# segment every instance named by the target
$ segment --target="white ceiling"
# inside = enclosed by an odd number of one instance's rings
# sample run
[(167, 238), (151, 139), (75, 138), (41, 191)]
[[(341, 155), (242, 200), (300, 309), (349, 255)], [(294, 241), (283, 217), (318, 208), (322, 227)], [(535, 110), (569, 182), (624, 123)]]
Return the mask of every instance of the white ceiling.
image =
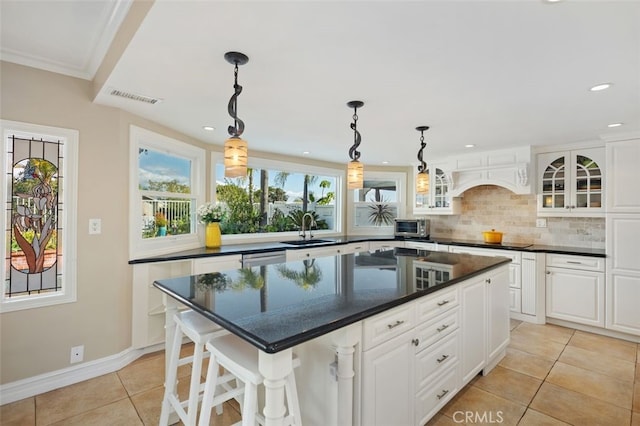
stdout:
[[(239, 82), (245, 89), (238, 99), (239, 117), (246, 122), (245, 138), (251, 149), (301, 156), (307, 150), (312, 158), (346, 163), (354, 135), (349, 127), (353, 111), (346, 107), (347, 100), (364, 100), (357, 125), (362, 134), (361, 161), (366, 164), (415, 165), (419, 141), (418, 125), (427, 125), (425, 159), (470, 152), (462, 146), (475, 143), (477, 151), (525, 145), (553, 145), (595, 140), (604, 135), (640, 131), (640, 1), (565, 1), (553, 4), (541, 0), (485, 1), (234, 1), (156, 1), (94, 102), (118, 107), (213, 144), (223, 144), (231, 121), (226, 107), (233, 90), (233, 66), (223, 59), (224, 53), (233, 49), (247, 54), (251, 60), (239, 70)], [(105, 52), (98, 48), (128, 8), (128, 2), (78, 1), (65, 2), (43, 1), (17, 2), (2, 0), (2, 59), (90, 79)], [(155, 105), (110, 96), (110, 88), (164, 99)], [(612, 81), (613, 87), (601, 92), (589, 92), (591, 85)], [(213, 133), (202, 130), (204, 124), (217, 127)], [(610, 129), (608, 123), (624, 122), (622, 127)], [(20, 54), (33, 62), (19, 61)], [(58, 70), (46, 64), (59, 64)]]

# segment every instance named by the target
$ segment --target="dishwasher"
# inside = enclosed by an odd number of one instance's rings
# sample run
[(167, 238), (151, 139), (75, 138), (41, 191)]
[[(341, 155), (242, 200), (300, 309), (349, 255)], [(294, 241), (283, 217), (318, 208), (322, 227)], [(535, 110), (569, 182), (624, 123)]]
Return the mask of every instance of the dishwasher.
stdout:
[(286, 250), (281, 250), (279, 251), (274, 251), (258, 253), (243, 254), (242, 259), (242, 268), (250, 268), (256, 266), (260, 266), (286, 262)]

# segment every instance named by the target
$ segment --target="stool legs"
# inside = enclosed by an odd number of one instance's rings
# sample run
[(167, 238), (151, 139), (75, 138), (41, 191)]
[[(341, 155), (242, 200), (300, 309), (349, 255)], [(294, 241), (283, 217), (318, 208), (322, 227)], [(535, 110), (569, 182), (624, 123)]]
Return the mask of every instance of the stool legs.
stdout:
[(209, 360), (209, 364), (207, 372), (206, 381), (199, 421), (199, 426), (208, 426), (210, 421), (211, 411), (214, 402), (213, 400), (216, 389), (218, 385), (217, 381), (218, 381), (219, 366), (216, 357), (212, 354)]
[(171, 412), (171, 405), (170, 398), (175, 394), (177, 394), (177, 374), (182, 337), (182, 333), (179, 327), (176, 327), (170, 353), (165, 355), (169, 357), (169, 364), (165, 379), (165, 391), (163, 400), (159, 425), (164, 426), (168, 425), (170, 412)]

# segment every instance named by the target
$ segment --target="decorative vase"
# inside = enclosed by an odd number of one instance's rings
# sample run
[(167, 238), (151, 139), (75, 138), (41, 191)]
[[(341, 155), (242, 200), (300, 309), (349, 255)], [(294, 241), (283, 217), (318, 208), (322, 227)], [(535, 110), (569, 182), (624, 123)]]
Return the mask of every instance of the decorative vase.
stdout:
[(220, 229), (219, 222), (211, 222), (207, 224), (205, 230), (205, 248), (217, 248), (221, 246), (221, 233)]

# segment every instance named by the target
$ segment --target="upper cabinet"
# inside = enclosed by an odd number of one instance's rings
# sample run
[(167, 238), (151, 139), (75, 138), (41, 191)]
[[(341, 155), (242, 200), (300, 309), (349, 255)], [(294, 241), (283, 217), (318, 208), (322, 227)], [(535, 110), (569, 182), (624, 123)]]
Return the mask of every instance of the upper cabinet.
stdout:
[(450, 193), (451, 177), (447, 175), (443, 169), (436, 166), (428, 168), (429, 176), (429, 193), (425, 194), (415, 194), (414, 214), (420, 215), (421, 214), (448, 215), (460, 214), (460, 199), (451, 197)]
[(640, 182), (640, 138), (632, 139), (607, 143), (607, 166), (609, 173), (607, 180), (607, 211), (611, 213), (635, 213), (640, 212), (640, 192), (637, 188), (638, 182)]
[(591, 217), (604, 216), (605, 206), (605, 193), (604, 189), (605, 173), (605, 147), (592, 148), (559, 152), (544, 153), (538, 155), (538, 185), (537, 208), (538, 216), (576, 216)]

